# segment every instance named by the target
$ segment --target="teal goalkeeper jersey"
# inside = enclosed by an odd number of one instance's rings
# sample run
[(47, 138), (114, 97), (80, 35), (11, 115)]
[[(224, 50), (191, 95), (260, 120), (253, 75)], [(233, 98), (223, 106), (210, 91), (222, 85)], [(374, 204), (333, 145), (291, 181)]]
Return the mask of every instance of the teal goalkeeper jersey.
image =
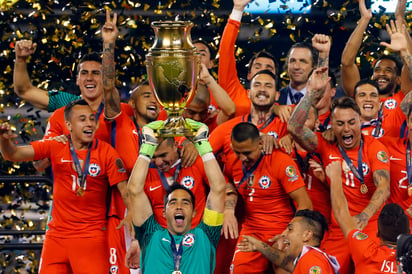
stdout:
[[(221, 225), (217, 226), (208, 226), (202, 221), (197, 226), (183, 235), (173, 235), (176, 244), (180, 243), (184, 246), (180, 266), (180, 271), (184, 274), (212, 274), (215, 267), (215, 261), (216, 247), (220, 237)], [(170, 235), (168, 231), (160, 226), (155, 220), (153, 215), (140, 227), (135, 227), (136, 236), (139, 242), (141, 249), (141, 263), (142, 273), (147, 274), (160, 273), (164, 274), (171, 273), (175, 270)]]

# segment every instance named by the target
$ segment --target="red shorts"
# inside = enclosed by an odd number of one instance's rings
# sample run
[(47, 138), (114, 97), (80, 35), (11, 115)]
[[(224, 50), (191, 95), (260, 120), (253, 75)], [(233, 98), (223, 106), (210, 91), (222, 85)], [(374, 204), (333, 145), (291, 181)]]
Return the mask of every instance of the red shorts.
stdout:
[(109, 260), (106, 237), (80, 238), (59, 238), (51, 237), (46, 235), (45, 239), (43, 243), (43, 247), (39, 265), (39, 274), (43, 273), (47, 274), (52, 273), (98, 273), (105, 274), (109, 273)]
[(120, 229), (116, 229), (118, 225), (122, 222), (116, 217), (109, 217), (107, 224), (108, 246), (109, 254), (110, 274), (114, 274), (118, 273), (123, 274), (129, 274), (130, 270), (125, 265), (125, 260), (126, 248), (125, 239), (124, 226)]

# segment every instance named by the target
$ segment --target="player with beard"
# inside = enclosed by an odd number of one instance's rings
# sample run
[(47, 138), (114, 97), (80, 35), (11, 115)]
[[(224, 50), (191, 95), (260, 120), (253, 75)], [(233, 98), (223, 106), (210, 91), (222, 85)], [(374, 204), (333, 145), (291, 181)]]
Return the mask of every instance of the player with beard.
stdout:
[[(321, 137), (320, 133), (316, 133), (304, 126), (308, 114), (309, 108), (321, 98), (328, 81), (326, 71), (316, 69), (308, 84), (308, 92), (301, 102), (295, 109), (288, 123), (288, 129), (298, 143), (310, 153), (315, 152), (320, 154), (324, 167), (333, 161), (339, 160), (343, 165), (342, 179), (344, 183), (344, 191), (348, 201), (350, 213), (353, 217), (358, 229), (362, 230), (372, 237), (376, 235), (377, 219), (380, 209), (389, 196), (389, 158), (387, 150), (381, 143), (371, 136), (365, 136), (361, 135), (360, 111), (358, 106), (352, 98), (346, 97), (335, 99), (331, 107), (332, 119), (331, 128), (336, 137), (336, 143), (330, 144)], [(353, 273), (353, 268), (346, 240), (336, 220), (332, 214), (330, 233), (328, 239), (324, 242), (322, 247), (330, 254), (336, 256), (341, 267), (340, 274)]]
[[(379, 96), (384, 103), (384, 112), (398, 107), (403, 98), (412, 88), (412, 83), (408, 76), (408, 70), (407, 66), (401, 67), (400, 62), (393, 56), (381, 56), (375, 63), (371, 79), (375, 80), (379, 86)], [(355, 85), (360, 79), (360, 75), (359, 70), (355, 62), (356, 55), (361, 45), (363, 38), (363, 34), (367, 27), (372, 16), (371, 10), (366, 9), (365, 0), (359, 0), (359, 8), (361, 16), (357, 26), (350, 37), (342, 54), (341, 60), (342, 66), (342, 81), (345, 92), (349, 97), (353, 95)], [(412, 47), (412, 42), (407, 32), (399, 33), (389, 33), (394, 45), (403, 38), (409, 43), (408, 47)], [(387, 43), (381, 43), (382, 45), (387, 46)], [(397, 88), (400, 84), (400, 93)]]

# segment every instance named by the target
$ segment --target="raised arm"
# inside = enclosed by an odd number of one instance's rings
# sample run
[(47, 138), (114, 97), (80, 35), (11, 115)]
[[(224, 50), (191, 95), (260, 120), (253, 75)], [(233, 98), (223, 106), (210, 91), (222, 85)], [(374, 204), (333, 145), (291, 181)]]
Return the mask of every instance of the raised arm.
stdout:
[(354, 88), (356, 84), (360, 79), (360, 75), (359, 70), (355, 62), (356, 56), (360, 47), (362, 43), (364, 33), (367, 27), (372, 16), (371, 10), (366, 8), (365, 0), (359, 0), (359, 9), (361, 16), (357, 26), (351, 35), (343, 51), (341, 58), (342, 70), (341, 69), (342, 78), (342, 82), (345, 93), (348, 96), (353, 96)]
[(23, 146), (16, 146), (12, 141), (12, 139), (17, 137), (17, 135), (12, 133), (11, 127), (8, 123), (0, 124), (0, 151), (2, 155), (5, 160), (18, 162), (19, 161), (29, 161), (34, 160), (34, 156), (35, 156), (33, 147), (31, 145)]
[(395, 52), (399, 52), (403, 62), (403, 65), (401, 77), (401, 90), (406, 96), (412, 88), (412, 62), (411, 51), (408, 45), (408, 40), (410, 40), (410, 36), (406, 29), (406, 27), (402, 20), (396, 20), (396, 23), (392, 20), (386, 26), (387, 31), (391, 39), (391, 43), (381, 42), (381, 45), (386, 47)]
[(235, 215), (235, 210), (238, 198), (238, 195), (236, 190), (233, 184), (231, 183), (227, 183), (226, 186), (226, 192), (224, 208), (224, 220), (222, 230), (222, 234), (224, 235), (225, 239), (230, 239), (228, 238), (234, 239), (238, 238), (238, 224), (237, 219)]
[(347, 201), (343, 191), (342, 180), (341, 176), (342, 172), (341, 163), (340, 161), (334, 161), (326, 167), (325, 171), (330, 180), (331, 185), (330, 190), (331, 202), (333, 213), (345, 237), (346, 238), (351, 230), (356, 229), (356, 225), (354, 219), (350, 214)]
[(329, 56), (331, 45), (331, 40), (329, 36), (322, 34), (315, 34), (312, 39), (312, 46), (319, 52), (317, 68), (325, 67), (329, 67)]
[(222, 173), (218, 163), (214, 156), (213, 151), (209, 143), (208, 138), (208, 127), (204, 124), (188, 118), (184, 121), (186, 121), (187, 125), (195, 131), (195, 135), (193, 141), (195, 145), (199, 152), (199, 154), (202, 158), (205, 170), (206, 175), (210, 185), (210, 191), (207, 198), (206, 204), (206, 208), (210, 210), (216, 211), (220, 213), (224, 213), (225, 193), (225, 179)]
[(318, 143), (317, 135), (310, 129), (304, 126), (304, 124), (307, 119), (310, 107), (315, 104), (323, 94), (325, 88), (328, 82), (327, 72), (328, 70), (326, 67), (315, 69), (312, 75), (308, 82), (307, 87), (307, 93), (300, 102), (295, 108), (290, 119), (289, 119), (287, 128), (292, 135), (295, 140), (306, 150), (310, 153), (315, 151), (317, 149)]
[(33, 85), (29, 76), (27, 69), (27, 59), (35, 52), (37, 45), (30, 40), (21, 40), (16, 42), (15, 49), (15, 61), (14, 65), (13, 78), (14, 90), (17, 95), (21, 98), (32, 104), (34, 106), (46, 111), (49, 103), (49, 96), (47, 91), (38, 88)]
[(220, 110), (217, 117), (217, 123), (218, 125), (234, 117), (236, 111), (236, 107), (234, 103), (230, 97), (226, 92), (217, 82), (214, 78), (209, 72), (205, 65), (201, 63), (200, 79), (202, 83), (208, 87), (214, 98)]
[(118, 36), (118, 30), (116, 25), (117, 21), (117, 15), (115, 12), (111, 20), (110, 10), (106, 10), (106, 21), (102, 29), (103, 47), (102, 70), (103, 72), (102, 77), (104, 96), (105, 106), (104, 110), (104, 114), (106, 118), (115, 118), (121, 111), (120, 96), (115, 86), (115, 82), (116, 78), (115, 69), (114, 53), (115, 49), (115, 42)]
[(154, 132), (163, 127), (165, 121), (158, 121), (152, 122), (143, 127), (143, 142), (140, 149), (138, 158), (133, 169), (130, 177), (129, 178), (127, 190), (128, 190), (130, 202), (129, 209), (131, 211), (133, 223), (136, 226), (142, 226), (145, 221), (153, 214), (152, 206), (147, 196), (144, 191), (144, 186), (148, 171), (151, 159), (158, 145), (158, 141)]

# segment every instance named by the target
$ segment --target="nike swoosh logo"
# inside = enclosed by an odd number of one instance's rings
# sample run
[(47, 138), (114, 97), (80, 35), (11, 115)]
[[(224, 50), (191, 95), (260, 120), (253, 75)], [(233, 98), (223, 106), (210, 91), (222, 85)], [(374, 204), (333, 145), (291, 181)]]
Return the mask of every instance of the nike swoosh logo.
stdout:
[(336, 157), (331, 155), (329, 155), (329, 159), (332, 160), (340, 160), (341, 158), (340, 157)]
[(149, 189), (151, 191), (153, 191), (161, 187), (161, 185), (154, 187), (150, 186)]
[(62, 158), (61, 157), (61, 162), (64, 163), (70, 163), (73, 161), (71, 160), (66, 160)]
[(139, 134), (135, 128), (132, 132), (134, 134), (139, 136)]
[(162, 238), (162, 241), (165, 241), (170, 243), (170, 240), (166, 239), (167, 238)]
[(390, 160), (401, 160), (403, 159), (392, 157), (391, 155)]

